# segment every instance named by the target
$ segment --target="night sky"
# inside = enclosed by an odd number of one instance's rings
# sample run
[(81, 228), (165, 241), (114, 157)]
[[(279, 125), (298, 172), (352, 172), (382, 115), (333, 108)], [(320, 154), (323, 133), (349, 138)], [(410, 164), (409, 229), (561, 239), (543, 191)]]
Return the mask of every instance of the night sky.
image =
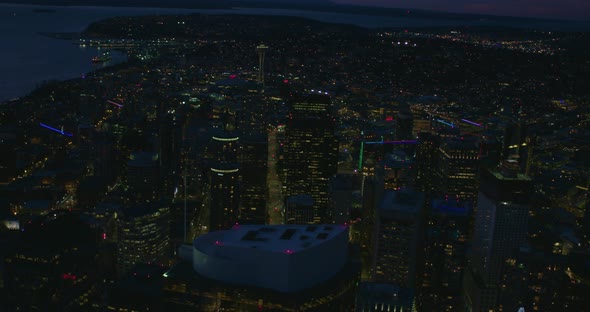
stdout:
[(590, 0), (331, 0), (336, 3), (381, 6), (388, 7), (421, 9), (452, 12), (471, 13), (513, 16), (538, 17), (566, 19), (571, 19), (590, 20)]

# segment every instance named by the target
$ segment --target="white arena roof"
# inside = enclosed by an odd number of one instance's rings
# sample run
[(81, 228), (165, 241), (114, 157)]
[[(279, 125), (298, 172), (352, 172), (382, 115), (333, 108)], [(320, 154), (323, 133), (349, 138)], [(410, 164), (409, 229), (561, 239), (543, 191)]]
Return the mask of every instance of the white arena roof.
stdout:
[(346, 262), (348, 257), (348, 229), (345, 225), (236, 225), (231, 230), (212, 232), (193, 240), (193, 267), (198, 273), (213, 279), (230, 283), (263, 287), (283, 292), (299, 291), (322, 282), (330, 278), (340, 270)]

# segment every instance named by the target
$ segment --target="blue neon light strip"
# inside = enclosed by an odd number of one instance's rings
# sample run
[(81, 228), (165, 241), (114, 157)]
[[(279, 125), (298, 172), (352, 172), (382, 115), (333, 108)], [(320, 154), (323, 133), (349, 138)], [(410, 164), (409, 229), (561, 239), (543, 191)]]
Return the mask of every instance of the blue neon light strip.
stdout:
[(417, 144), (417, 141), (415, 140), (409, 140), (391, 141), (383, 141), (383, 140), (381, 141), (365, 142), (365, 144), (393, 144), (397, 145), (412, 144)]
[(481, 124), (470, 121), (465, 119), (461, 119), (461, 121), (465, 122), (472, 125), (480, 127), (484, 127)]
[(65, 132), (62, 130), (57, 129), (42, 123), (40, 123), (40, 127), (41, 126), (45, 128), (56, 132), (69, 137), (72, 137), (73, 135), (74, 134)]
[(441, 119), (437, 119), (436, 121), (440, 123), (444, 124), (453, 128), (455, 127), (455, 125), (446, 121), (445, 121)]

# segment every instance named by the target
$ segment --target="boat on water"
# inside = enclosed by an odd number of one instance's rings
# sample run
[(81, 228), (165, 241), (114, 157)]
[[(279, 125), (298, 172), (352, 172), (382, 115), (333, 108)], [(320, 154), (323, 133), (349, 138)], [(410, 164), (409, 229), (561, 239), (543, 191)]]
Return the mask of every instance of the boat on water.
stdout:
[(106, 51), (101, 53), (103, 54), (92, 57), (92, 62), (95, 63), (103, 63), (108, 61), (112, 59), (112, 58), (109, 51)]

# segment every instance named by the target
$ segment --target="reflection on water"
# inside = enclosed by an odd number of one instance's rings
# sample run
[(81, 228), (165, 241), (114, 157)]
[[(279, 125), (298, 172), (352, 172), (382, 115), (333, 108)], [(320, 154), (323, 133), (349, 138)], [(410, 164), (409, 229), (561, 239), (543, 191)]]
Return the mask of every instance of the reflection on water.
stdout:
[(91, 59), (99, 53), (95, 47), (81, 47), (71, 40), (59, 40), (39, 33), (82, 32), (90, 23), (110, 17), (125, 15), (133, 15), (176, 14), (188, 11), (169, 9), (104, 8), (90, 7), (51, 7), (51, 11), (37, 11), (38, 6), (24, 5), (0, 4), (0, 41), (2, 45), (0, 52), (0, 101), (22, 96), (26, 94), (45, 81), (70, 79), (81, 76), (90, 71), (122, 62), (126, 60), (125, 54), (113, 51), (111, 61), (95, 64)]

